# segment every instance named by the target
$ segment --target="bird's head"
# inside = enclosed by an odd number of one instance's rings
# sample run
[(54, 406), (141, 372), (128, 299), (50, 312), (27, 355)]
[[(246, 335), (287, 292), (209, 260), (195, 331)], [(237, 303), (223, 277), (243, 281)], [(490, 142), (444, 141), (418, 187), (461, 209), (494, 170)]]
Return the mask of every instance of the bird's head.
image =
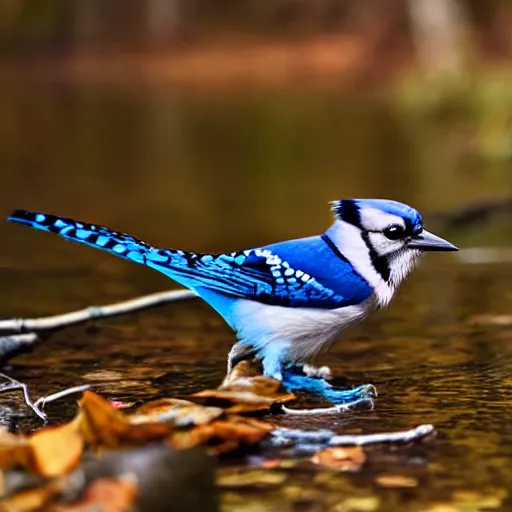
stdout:
[(373, 287), (382, 292), (382, 303), (387, 303), (397, 287), (413, 268), (423, 253), (430, 251), (454, 251), (458, 250), (454, 245), (424, 229), (422, 218), (418, 211), (405, 204), (390, 200), (380, 199), (345, 199), (331, 203), (336, 219), (335, 225), (331, 228), (333, 240), (343, 254), (355, 268)]

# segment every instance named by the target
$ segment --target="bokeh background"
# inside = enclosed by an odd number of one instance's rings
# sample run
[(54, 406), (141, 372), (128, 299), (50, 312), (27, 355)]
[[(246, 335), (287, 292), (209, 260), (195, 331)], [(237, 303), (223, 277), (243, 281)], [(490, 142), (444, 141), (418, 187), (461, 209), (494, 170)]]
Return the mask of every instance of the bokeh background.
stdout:
[[(401, 290), (391, 307), (350, 332), (325, 361), (350, 385), (371, 381), (380, 389), (376, 408), (326, 426), (354, 432), (393, 430), (433, 421), (441, 435), (434, 446), (408, 451), (375, 451), (359, 475), (337, 478), (325, 489), (306, 473), (300, 489), (312, 507), (299, 507), (281, 485), (265, 496), (280, 510), (354, 510), (341, 499), (348, 496), (369, 496), (374, 510), (477, 510), (512, 506), (510, 393), (512, 278), (511, 262), (512, 130), (512, 2), (501, 0), (0, 0), (0, 205), (4, 219), (14, 207), (46, 211), (124, 230), (156, 245), (207, 252), (228, 251), (321, 232), (331, 223), (327, 201), (347, 197), (387, 197), (407, 202), (424, 213), (427, 227), (463, 248), (458, 254), (430, 255)], [(36, 396), (83, 382), (93, 383), (99, 391), (121, 399), (145, 399), (194, 391), (219, 383), (234, 334), (198, 300), (58, 333), (31, 353), (13, 361), (10, 374), (27, 382)], [(142, 267), (0, 220), (0, 314), (4, 317), (45, 315), (175, 287), (168, 279)], [(375, 492), (373, 475), (388, 470), (415, 476), (417, 488)], [(244, 510), (261, 500), (261, 488), (253, 497), (233, 493), (225, 498), (226, 510)], [(72, 404), (57, 419), (71, 415)]]

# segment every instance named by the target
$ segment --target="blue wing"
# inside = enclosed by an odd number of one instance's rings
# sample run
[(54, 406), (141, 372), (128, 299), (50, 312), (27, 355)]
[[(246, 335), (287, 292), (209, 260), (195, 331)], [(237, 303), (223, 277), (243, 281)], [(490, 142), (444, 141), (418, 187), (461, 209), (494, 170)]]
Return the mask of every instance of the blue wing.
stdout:
[[(293, 266), (279, 254), (279, 249), (293, 260), (294, 249), (300, 253), (300, 246), (310, 247), (306, 239), (279, 244), (273, 248), (254, 249), (226, 254), (202, 254), (170, 249), (158, 249), (130, 235), (117, 232), (105, 227), (85, 223), (53, 215), (17, 210), (10, 216), (9, 220), (54, 233), (66, 238), (110, 253), (137, 263), (144, 264), (161, 272), (183, 285), (196, 291), (201, 296), (203, 290), (235, 298), (243, 298), (273, 305), (297, 307), (334, 308), (345, 306), (357, 302), (352, 291), (347, 298), (340, 290), (334, 290), (311, 276), (307, 270), (307, 258), (298, 267)], [(330, 280), (327, 275), (326, 283)]]

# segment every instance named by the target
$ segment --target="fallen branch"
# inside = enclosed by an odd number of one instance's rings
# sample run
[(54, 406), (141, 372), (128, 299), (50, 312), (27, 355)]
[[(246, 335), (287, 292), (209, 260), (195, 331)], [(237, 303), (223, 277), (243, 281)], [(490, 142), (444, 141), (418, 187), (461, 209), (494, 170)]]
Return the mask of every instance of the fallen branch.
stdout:
[(341, 412), (346, 412), (358, 406), (364, 406), (372, 410), (375, 404), (371, 398), (363, 397), (344, 404), (339, 404), (329, 407), (306, 409), (299, 409), (289, 408), (282, 404), (277, 404), (279, 412), (289, 415), (303, 416), (320, 415), (326, 415), (337, 414)]
[(33, 403), (29, 395), (27, 385), (16, 380), (0, 372), (0, 377), (5, 379), (9, 382), (0, 384), (0, 393), (21, 390), (23, 393), (25, 403), (38, 417), (44, 421), (47, 419), (46, 414), (41, 411), (38, 406)]
[(40, 398), (33, 402), (29, 394), (27, 385), (12, 378), (5, 374), (0, 373), (0, 378), (4, 378), (8, 381), (0, 384), (0, 393), (10, 392), (18, 390), (22, 391), (25, 403), (40, 419), (46, 422), (47, 420), (47, 415), (42, 410), (46, 404), (61, 398), (90, 389), (91, 385), (81, 385), (72, 387)]
[(430, 424), (424, 424), (409, 430), (396, 432), (372, 434), (350, 435), (338, 435), (329, 430), (324, 430), (308, 431), (297, 429), (278, 428), (271, 432), (272, 443), (279, 446), (288, 445), (292, 445), (311, 446), (313, 450), (318, 450), (318, 445), (336, 446), (363, 445), (381, 443), (405, 443), (422, 438), (435, 432), (435, 427)]
[(171, 302), (186, 300), (197, 297), (192, 291), (186, 290), (172, 290), (174, 291), (161, 292), (148, 295), (115, 304), (103, 306), (93, 306), (73, 312), (47, 317), (31, 319), (12, 319), (0, 321), (0, 331), (15, 332), (19, 333), (26, 332), (37, 332), (62, 328), (96, 319), (101, 319), (125, 314)]
[(4, 362), (16, 355), (20, 353), (30, 351), (39, 339), (37, 333), (32, 332), (32, 333), (9, 335), (0, 337), (0, 362)]
[(91, 385), (87, 384), (83, 384), (85, 385), (80, 385), (68, 388), (63, 390), (37, 399), (34, 405), (38, 407), (44, 408), (47, 403), (52, 402), (59, 399), (72, 394), (79, 393), (87, 390), (91, 388)]

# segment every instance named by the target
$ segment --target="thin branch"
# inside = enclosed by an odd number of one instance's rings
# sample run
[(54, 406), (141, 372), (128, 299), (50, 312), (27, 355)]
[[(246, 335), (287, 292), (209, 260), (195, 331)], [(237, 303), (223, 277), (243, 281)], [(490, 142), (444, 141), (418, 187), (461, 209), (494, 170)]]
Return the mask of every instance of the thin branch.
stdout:
[(29, 395), (27, 385), (16, 380), (0, 372), (0, 378), (6, 379), (9, 383), (4, 383), (0, 385), (0, 392), (6, 392), (18, 390), (22, 390), (25, 402), (28, 407), (42, 420), (46, 422), (47, 418), (46, 414), (39, 409), (32, 401)]
[(431, 434), (435, 431), (435, 427), (431, 424), (424, 424), (406, 431), (361, 435), (335, 435), (329, 442), (330, 446), (349, 445), (363, 445), (387, 442), (400, 443), (406, 443), (426, 436)]
[(87, 390), (91, 388), (91, 385), (87, 384), (83, 384), (85, 385), (80, 385), (68, 388), (63, 390), (37, 399), (34, 405), (43, 409), (47, 403), (51, 402), (70, 395), (76, 393), (80, 393)]
[(355, 407), (363, 405), (373, 409), (374, 403), (372, 399), (370, 398), (363, 397), (344, 404), (337, 404), (330, 407), (306, 409), (299, 409), (289, 408), (280, 404), (279, 411), (287, 415), (308, 416), (329, 415), (349, 411)]
[(148, 295), (115, 304), (100, 306), (94, 306), (73, 312), (47, 317), (31, 319), (12, 319), (0, 321), (0, 331), (17, 332), (36, 332), (67, 327), (74, 324), (86, 322), (95, 319), (101, 319), (109, 317), (121, 315), (159, 305), (171, 302), (196, 298), (197, 296), (194, 292), (187, 290), (172, 290), (174, 291), (161, 292)]
[(319, 445), (335, 446), (362, 445), (381, 443), (405, 443), (422, 438), (435, 432), (435, 427), (430, 424), (424, 424), (409, 430), (375, 434), (347, 435), (337, 435), (333, 432), (329, 430), (308, 431), (299, 429), (276, 428), (271, 434), (273, 443), (280, 446), (287, 445), (297, 445), (303, 447), (310, 447), (313, 451), (317, 450)]
[(0, 362), (3, 362), (22, 352), (30, 351), (38, 340), (38, 336), (37, 333), (27, 333), (25, 334), (17, 334), (4, 336), (0, 336)]

